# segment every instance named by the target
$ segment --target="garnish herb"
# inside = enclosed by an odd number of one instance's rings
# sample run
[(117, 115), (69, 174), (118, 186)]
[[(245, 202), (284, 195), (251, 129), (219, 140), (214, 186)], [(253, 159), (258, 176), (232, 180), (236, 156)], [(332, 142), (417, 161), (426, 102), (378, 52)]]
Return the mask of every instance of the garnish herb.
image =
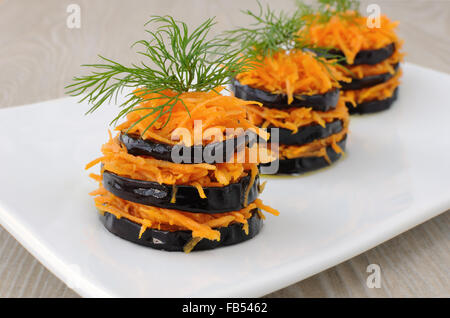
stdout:
[(302, 17), (312, 12), (309, 6), (299, 6), (292, 14), (288, 14), (282, 11), (278, 12), (271, 9), (269, 5), (264, 8), (261, 3), (257, 1), (259, 9), (257, 13), (247, 10), (241, 12), (251, 17), (255, 21), (248, 27), (242, 27), (229, 31), (225, 32), (228, 43), (234, 46), (239, 46), (243, 50), (245, 55), (254, 59), (261, 59), (274, 53), (280, 50), (289, 50), (306, 46), (301, 40), (298, 34), (299, 30), (306, 25), (306, 21)]
[[(313, 11), (317, 14), (318, 22), (322, 23), (326, 23), (334, 16), (338, 16), (342, 19), (349, 19), (352, 17), (344, 14), (349, 11), (353, 11), (358, 17), (359, 14), (360, 1), (356, 0), (318, 0), (318, 5), (317, 9)], [(301, 8), (305, 6), (301, 1), (297, 0), (297, 6)]]
[[(240, 50), (231, 48), (224, 40), (219, 37), (208, 39), (209, 32), (215, 23), (214, 19), (208, 19), (191, 32), (186, 24), (169, 16), (153, 16), (145, 25), (155, 25), (155, 30), (146, 30), (150, 37), (146, 40), (137, 41), (133, 46), (139, 46), (143, 49), (137, 53), (145, 57), (146, 61), (126, 66), (101, 56), (103, 63), (99, 64), (82, 65), (93, 69), (91, 74), (73, 78), (74, 83), (66, 87), (69, 95), (76, 96), (83, 96), (80, 101), (88, 101), (92, 106), (87, 113), (92, 113), (106, 102), (117, 101), (118, 95), (122, 93), (125, 88), (134, 88), (139, 90), (128, 94), (125, 102), (120, 105), (122, 109), (112, 123), (114, 124), (129, 113), (134, 111), (135, 106), (145, 101), (159, 99), (164, 101), (158, 106), (139, 109), (151, 109), (149, 113), (140, 119), (136, 124), (149, 116), (157, 115), (144, 132), (149, 128), (163, 115), (169, 114), (166, 124), (170, 119), (172, 109), (179, 102), (183, 102), (180, 98), (181, 94), (190, 91), (210, 91), (219, 86), (226, 84), (231, 77), (250, 68), (252, 64), (249, 59), (240, 55)], [(177, 93), (173, 96), (165, 95), (164, 90), (171, 90)]]
[[(296, 50), (312, 51), (316, 53), (314, 56), (318, 62), (323, 63), (328, 69), (328, 65), (333, 65), (345, 59), (341, 56), (330, 53), (331, 48), (314, 47), (307, 38), (307, 32), (299, 32), (307, 28), (311, 22), (310, 18), (314, 13), (313, 8), (297, 0), (297, 9), (290, 14), (281, 11), (277, 12), (271, 9), (268, 4), (265, 8), (257, 1), (259, 9), (257, 13), (247, 10), (241, 12), (251, 17), (255, 21), (248, 27), (242, 27), (224, 33), (228, 43), (233, 46), (238, 46), (244, 52), (245, 56), (253, 60), (261, 60), (281, 50), (289, 51)], [(326, 55), (327, 59), (321, 58)]]

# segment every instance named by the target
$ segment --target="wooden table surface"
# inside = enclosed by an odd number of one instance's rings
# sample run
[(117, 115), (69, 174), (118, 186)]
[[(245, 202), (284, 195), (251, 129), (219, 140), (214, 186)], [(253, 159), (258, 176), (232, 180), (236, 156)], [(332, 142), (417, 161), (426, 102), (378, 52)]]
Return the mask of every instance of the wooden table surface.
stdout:
[[(239, 13), (239, 8), (256, 8), (256, 1), (230, 0), (226, 1), (212, 0), (132, 0), (128, 1), (110, 0), (46, 0), (42, 1), (24, 0), (0, 0), (0, 107), (12, 107), (57, 98), (64, 96), (64, 87), (74, 75), (80, 72), (79, 64), (95, 62), (97, 53), (127, 63), (135, 58), (129, 46), (144, 35), (143, 25), (151, 14), (169, 14), (193, 24), (213, 15), (218, 19), (217, 31), (249, 22)], [(354, 258), (305, 280), (273, 293), (268, 296), (280, 297), (450, 297), (450, 211), (439, 216), (400, 235), (393, 239)], [(450, 73), (450, 1), (405, 0), (389, 1), (370, 1), (379, 4), (383, 13), (400, 22), (399, 35), (404, 38), (408, 61)], [(0, 297), (79, 297), (45, 268), (19, 244), (16, 240), (0, 227)], [(366, 285), (366, 267), (372, 263), (380, 265), (382, 282), (380, 289), (369, 289)], [(67, 6), (75, 2), (81, 6), (81, 29), (69, 29), (66, 24)], [(288, 0), (280, 1), (272, 1), (272, 6), (288, 9), (293, 7), (293, 1)]]

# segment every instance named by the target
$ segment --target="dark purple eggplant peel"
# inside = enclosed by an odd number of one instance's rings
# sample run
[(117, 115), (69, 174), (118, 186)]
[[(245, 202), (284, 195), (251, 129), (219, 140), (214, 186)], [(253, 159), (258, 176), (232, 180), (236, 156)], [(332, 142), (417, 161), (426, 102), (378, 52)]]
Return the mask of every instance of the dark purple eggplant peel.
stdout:
[[(353, 64), (352, 62), (351, 66), (364, 64), (373, 65), (377, 64), (385, 60), (391, 56), (395, 52), (396, 48), (395, 43), (391, 43), (379, 49), (367, 50), (361, 50), (356, 54)], [(327, 52), (322, 54), (313, 49), (311, 50), (326, 58), (334, 58), (337, 56), (344, 58), (338, 63), (345, 66), (349, 65), (345, 59), (345, 55), (342, 51), (335, 49), (328, 50)]]
[(325, 124), (325, 128), (318, 124), (310, 124), (305, 126), (299, 127), (297, 132), (295, 133), (291, 130), (283, 128), (279, 128), (271, 126), (268, 127), (268, 132), (271, 133), (273, 129), (279, 129), (279, 143), (286, 145), (296, 145), (300, 146), (314, 141), (318, 139), (323, 139), (340, 132), (344, 127), (342, 120), (338, 119), (333, 121)]
[(382, 100), (378, 100), (370, 101), (358, 104), (355, 106), (348, 102), (346, 104), (350, 114), (361, 114), (374, 113), (382, 111), (387, 109), (391, 107), (393, 103), (398, 97), (398, 92), (399, 88), (397, 87), (394, 91), (393, 95), (390, 97)]
[[(192, 231), (166, 231), (149, 228), (145, 230), (139, 239), (139, 234), (141, 230), (141, 225), (125, 218), (118, 219), (113, 215), (107, 212), (100, 216), (104, 225), (108, 231), (124, 239), (137, 244), (161, 250), (172, 251), (182, 251), (186, 244), (192, 240)], [(220, 241), (216, 241), (205, 239), (200, 240), (195, 246), (195, 251), (213, 249), (219, 247), (231, 245), (243, 242), (252, 238), (259, 233), (263, 225), (263, 221), (259, 216), (256, 209), (252, 211), (252, 215), (248, 220), (248, 234), (246, 234), (243, 228), (243, 224), (237, 223), (233, 223), (226, 227), (222, 227), (215, 229), (220, 232)]]
[(282, 109), (303, 107), (307, 107), (317, 111), (327, 111), (336, 108), (339, 97), (339, 89), (335, 88), (323, 94), (309, 95), (294, 95), (294, 100), (288, 105), (288, 98), (286, 94), (273, 94), (269, 92), (246, 85), (242, 85), (238, 80), (234, 79), (232, 81), (231, 87), (236, 97), (246, 100), (250, 100), (260, 102), (265, 106), (263, 107)]
[[(327, 160), (323, 157), (313, 156), (315, 157), (303, 157), (288, 159), (279, 159), (279, 167), (278, 174), (300, 174), (320, 169), (326, 167), (330, 165)], [(327, 146), (326, 150), (329, 158), (332, 163), (336, 161), (341, 158), (342, 154), (336, 152), (331, 146)], [(336, 144), (344, 151), (345, 149), (347, 136)]]
[(369, 76), (364, 77), (360, 79), (354, 78), (350, 83), (340, 82), (341, 88), (341, 90), (345, 91), (348, 90), (357, 90), (369, 87), (383, 83), (387, 81), (397, 74), (396, 73), (399, 67), (399, 62), (392, 66), (394, 67), (395, 73), (389, 73), (389, 72), (381, 74)]
[[(237, 182), (221, 187), (203, 187), (206, 198), (200, 198), (197, 188), (187, 185), (176, 185), (176, 186), (147, 181), (137, 180), (121, 176), (105, 170), (103, 173), (103, 185), (105, 189), (116, 196), (125, 200), (145, 205), (154, 206), (162, 208), (178, 210), (189, 212), (213, 214), (235, 211), (245, 208), (245, 203), (249, 204), (255, 201), (259, 194), (259, 177), (257, 176), (248, 194), (247, 202), (245, 202), (245, 195), (250, 182), (250, 176), (243, 177)], [(176, 191), (175, 194), (173, 203), (173, 192)]]
[[(172, 152), (178, 155), (180, 159), (184, 159), (183, 154), (187, 152), (186, 161), (176, 162), (189, 164), (198, 163), (208, 163), (210, 164), (227, 162), (234, 154), (238, 150), (246, 146), (251, 146), (257, 140), (258, 136), (250, 132), (246, 132), (246, 134), (225, 140), (221, 142), (215, 142), (205, 145), (187, 147), (182, 145), (172, 145), (156, 142), (142, 138), (138, 135), (122, 133), (119, 136), (119, 141), (126, 147), (129, 154), (136, 156), (149, 156), (159, 160), (174, 162)], [(208, 153), (209, 157), (203, 155)], [(196, 160), (197, 157), (201, 160)]]

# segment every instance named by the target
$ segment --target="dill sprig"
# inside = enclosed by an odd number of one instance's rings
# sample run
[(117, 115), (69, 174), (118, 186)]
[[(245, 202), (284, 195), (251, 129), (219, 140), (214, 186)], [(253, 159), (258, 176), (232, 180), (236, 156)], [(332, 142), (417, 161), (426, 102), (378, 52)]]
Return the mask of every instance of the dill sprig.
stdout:
[[(351, 19), (352, 16), (345, 14), (349, 11), (353, 11), (357, 17), (359, 14), (360, 0), (318, 0), (318, 6), (316, 11), (319, 24), (320, 23), (325, 23), (329, 21), (333, 16), (338, 16), (342, 19)], [(302, 6), (301, 2), (297, 0), (297, 5)]]
[(311, 13), (310, 7), (306, 6), (300, 7), (291, 14), (286, 13), (282, 11), (277, 12), (271, 9), (269, 5), (263, 7), (261, 3), (257, 1), (259, 12), (253, 12), (249, 10), (240, 11), (252, 18), (253, 22), (247, 27), (240, 27), (224, 33), (228, 43), (233, 46), (238, 46), (244, 53), (248, 57), (252, 59), (261, 59), (274, 53), (280, 50), (288, 50), (305, 47), (306, 45), (299, 36), (298, 31), (305, 26), (306, 22), (302, 17)]
[[(146, 30), (149, 39), (135, 42), (132, 47), (139, 46), (144, 49), (137, 52), (147, 60), (130, 66), (126, 66), (99, 55), (103, 63), (83, 65), (94, 69), (91, 74), (73, 78), (74, 83), (65, 87), (72, 96), (84, 95), (79, 102), (87, 101), (92, 106), (87, 113), (92, 113), (104, 104), (113, 100), (117, 103), (118, 97), (127, 88), (136, 88), (140, 91), (127, 94), (125, 102), (120, 105), (121, 110), (117, 116), (111, 123), (114, 124), (129, 113), (135, 111), (135, 106), (149, 100), (161, 100), (161, 105), (154, 107), (148, 107), (139, 109), (150, 109), (149, 113), (142, 117), (130, 128), (150, 116), (157, 115), (143, 133), (148, 129), (161, 117), (168, 113), (167, 120), (163, 126), (167, 124), (174, 106), (179, 102), (183, 102), (180, 98), (181, 94), (190, 91), (210, 91), (217, 87), (225, 84), (236, 74), (244, 71), (251, 66), (250, 59), (240, 56), (240, 50), (231, 48), (219, 37), (208, 39), (209, 32), (216, 23), (213, 18), (207, 20), (190, 32), (186, 23), (176, 20), (169, 16), (152, 16), (145, 26), (151, 24), (155, 26), (155, 30)], [(171, 90), (175, 92), (174, 96), (165, 94), (164, 90)]]
[(230, 45), (239, 47), (250, 60), (262, 60), (266, 57), (271, 56), (276, 52), (283, 50), (287, 51), (294, 50), (305, 51), (313, 53), (313, 57), (321, 64), (325, 66), (329, 74), (333, 77), (330, 67), (342, 61), (344, 58), (331, 52), (332, 48), (315, 47), (308, 39), (308, 35), (305, 31), (309, 26), (312, 20), (308, 18), (313, 15), (314, 11), (312, 7), (297, 0), (297, 9), (289, 14), (282, 11), (278, 12), (271, 9), (269, 5), (263, 7), (259, 1), (257, 1), (259, 9), (257, 13), (247, 10), (241, 12), (253, 18), (254, 22), (247, 27), (241, 27), (234, 30), (225, 32), (225, 36)]
[[(247, 10), (241, 12), (251, 17), (254, 21), (247, 27), (240, 27), (231, 31), (226, 31), (224, 37), (230, 45), (237, 46), (243, 51), (244, 55), (252, 60), (257, 60), (261, 61), (279, 51), (290, 51), (292, 50), (310, 52), (317, 62), (322, 64), (331, 77), (336, 80), (331, 68), (346, 59), (344, 57), (335, 53), (333, 48), (315, 46), (308, 37), (308, 29), (313, 21), (310, 17), (313, 17), (316, 11), (312, 6), (306, 4), (301, 1), (297, 1), (297, 8), (293, 12), (287, 13), (282, 11), (278, 12), (271, 9), (269, 5), (263, 7), (259, 1), (257, 1), (259, 10), (255, 12)], [(348, 8), (340, 0), (339, 9)], [(325, 2), (328, 0), (318, 0)]]

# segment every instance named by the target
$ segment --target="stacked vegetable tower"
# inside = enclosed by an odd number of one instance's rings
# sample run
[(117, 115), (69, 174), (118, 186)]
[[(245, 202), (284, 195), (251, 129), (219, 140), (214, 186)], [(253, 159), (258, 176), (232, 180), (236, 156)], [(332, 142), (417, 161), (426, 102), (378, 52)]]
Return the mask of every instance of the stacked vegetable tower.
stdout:
[[(248, 63), (240, 58), (237, 51), (227, 51), (221, 43), (204, 39), (213, 24), (213, 20), (207, 20), (189, 35), (186, 24), (174, 20), (170, 17), (155, 17), (150, 21), (160, 24), (157, 32), (151, 33), (156, 42), (139, 41), (147, 49), (143, 52), (156, 66), (152, 68), (147, 66), (127, 68), (115, 62), (94, 66), (105, 71), (75, 79), (76, 83), (70, 86), (73, 94), (77, 95), (87, 89), (93, 90), (87, 95), (95, 110), (104, 102), (102, 93), (111, 96), (124, 87), (137, 87), (123, 106), (123, 110), (116, 120), (126, 115), (126, 120), (115, 128), (120, 132), (103, 145), (101, 157), (88, 164), (87, 169), (101, 162), (101, 174), (90, 174), (101, 186), (92, 193), (96, 206), (103, 216), (104, 225), (111, 232), (129, 241), (158, 249), (189, 252), (193, 249), (201, 250), (234, 244), (247, 240), (258, 234), (262, 226), (262, 209), (273, 214), (279, 213), (261, 202), (258, 196), (262, 189), (259, 180), (257, 165), (270, 159), (254, 162), (241, 159), (247, 157), (252, 141), (248, 134), (227, 134), (226, 129), (250, 129), (265, 138), (264, 133), (248, 121), (244, 107), (256, 103), (221, 94), (222, 86), (233, 72), (246, 69)], [(214, 55), (214, 62), (207, 62), (211, 52), (220, 48), (220, 52)], [(213, 75), (209, 72), (212, 67), (217, 70)], [(162, 62), (166, 58), (175, 63)], [(195, 85), (191, 82), (196, 75)], [(113, 90), (103, 90), (108, 86)], [(172, 46), (164, 45), (168, 41)]]
[[(332, 54), (332, 58), (341, 57), (341, 65), (346, 67), (342, 69), (352, 80), (348, 83), (342, 83), (342, 94), (348, 100), (347, 105), (351, 113), (372, 113), (388, 109), (397, 98), (401, 74), (400, 63), (404, 57), (400, 51), (402, 44), (395, 32), (398, 22), (391, 22), (386, 16), (381, 15), (378, 20), (361, 16), (358, 12), (359, 3), (355, 1), (340, 1), (340, 6), (324, 6), (313, 19), (310, 26), (306, 28), (309, 39), (315, 47), (333, 48), (327, 52)], [(331, 1), (320, 1), (328, 4)]]
[(233, 89), (236, 97), (262, 102), (263, 107), (246, 106), (252, 123), (263, 128), (279, 129), (279, 173), (303, 173), (324, 167), (339, 159), (344, 152), (349, 122), (349, 115), (344, 100), (340, 97), (339, 82), (348, 80), (341, 72), (336, 69), (334, 63), (305, 50), (303, 39), (295, 34), (303, 25), (302, 14), (299, 10), (290, 16), (282, 12), (278, 15), (268, 8), (258, 15), (250, 11), (246, 12), (257, 20), (252, 29), (246, 28), (233, 31), (231, 39), (241, 44), (245, 51), (246, 56), (257, 56), (257, 61), (253, 69), (238, 74), (233, 81)]

